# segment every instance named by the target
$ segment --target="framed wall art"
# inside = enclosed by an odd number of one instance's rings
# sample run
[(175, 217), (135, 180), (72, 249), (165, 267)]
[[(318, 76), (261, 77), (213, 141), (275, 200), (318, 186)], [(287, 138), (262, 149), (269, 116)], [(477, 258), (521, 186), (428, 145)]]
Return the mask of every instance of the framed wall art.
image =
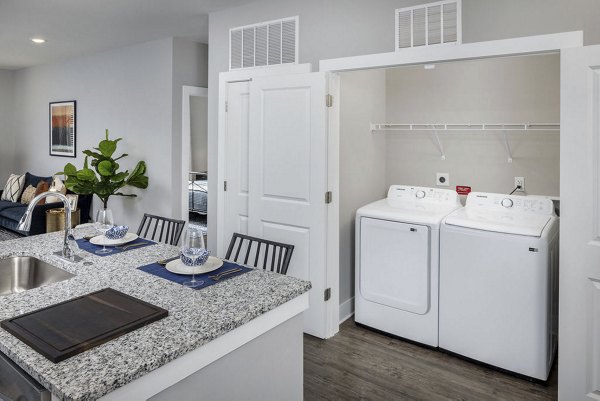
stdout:
[(63, 102), (53, 102), (49, 104), (49, 152), (51, 156), (76, 157), (76, 101), (65, 101)]

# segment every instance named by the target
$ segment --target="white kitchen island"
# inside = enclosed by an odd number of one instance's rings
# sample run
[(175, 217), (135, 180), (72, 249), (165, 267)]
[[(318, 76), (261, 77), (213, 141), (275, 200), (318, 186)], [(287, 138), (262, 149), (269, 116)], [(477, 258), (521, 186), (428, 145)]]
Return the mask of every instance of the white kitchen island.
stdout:
[[(0, 243), (0, 259), (15, 255), (31, 255), (76, 275), (71, 279), (16, 294), (0, 297), (0, 321), (105, 288), (112, 288), (168, 310), (169, 316), (63, 361), (55, 364), (4, 330), (0, 330), (0, 350), (32, 377), (50, 391), (54, 400), (303, 400), (303, 355), (302, 312), (308, 308), (309, 282), (260, 270), (252, 271), (200, 290), (192, 290), (141, 271), (137, 267), (177, 255), (179, 248), (160, 244), (103, 257), (82, 252), (86, 262), (91, 264), (65, 262), (51, 253), (60, 248), (61, 232)], [(80, 231), (75, 235), (82, 236), (86, 231)]]

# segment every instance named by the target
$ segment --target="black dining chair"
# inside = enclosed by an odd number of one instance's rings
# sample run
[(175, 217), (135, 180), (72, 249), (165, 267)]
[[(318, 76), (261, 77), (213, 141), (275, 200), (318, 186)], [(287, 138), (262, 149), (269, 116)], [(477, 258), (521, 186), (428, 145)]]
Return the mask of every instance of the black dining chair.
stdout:
[(177, 245), (180, 239), (183, 229), (185, 225), (185, 221), (158, 216), (145, 213), (143, 217), (137, 232), (137, 235), (147, 239), (173, 245)]
[(235, 262), (286, 275), (294, 248), (294, 246), (237, 233), (234, 233), (225, 257), (225, 259)]

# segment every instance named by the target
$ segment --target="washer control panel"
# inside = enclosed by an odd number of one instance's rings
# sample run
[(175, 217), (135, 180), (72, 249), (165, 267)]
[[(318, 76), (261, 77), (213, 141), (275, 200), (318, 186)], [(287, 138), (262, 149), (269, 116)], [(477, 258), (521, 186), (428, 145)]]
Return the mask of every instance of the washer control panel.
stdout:
[(399, 202), (405, 202), (409, 201), (433, 203), (438, 204), (443, 204), (456, 205), (460, 204), (458, 195), (455, 190), (432, 188), (397, 185), (393, 185), (389, 187), (387, 199), (388, 199), (388, 203), (393, 204)]
[(474, 209), (504, 212), (527, 213), (554, 215), (554, 204), (550, 198), (539, 196), (529, 196), (509, 195), (489, 193), (470, 192), (467, 198), (466, 208), (472, 210), (476, 210)]

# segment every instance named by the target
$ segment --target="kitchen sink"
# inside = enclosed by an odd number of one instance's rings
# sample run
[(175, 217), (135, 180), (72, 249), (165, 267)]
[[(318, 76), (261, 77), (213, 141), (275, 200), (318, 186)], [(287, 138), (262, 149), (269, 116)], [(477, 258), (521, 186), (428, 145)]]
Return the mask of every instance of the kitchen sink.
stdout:
[(0, 296), (3, 296), (21, 292), (31, 289), (58, 282), (74, 277), (74, 275), (64, 270), (58, 268), (46, 262), (31, 256), (15, 256), (0, 260)]

